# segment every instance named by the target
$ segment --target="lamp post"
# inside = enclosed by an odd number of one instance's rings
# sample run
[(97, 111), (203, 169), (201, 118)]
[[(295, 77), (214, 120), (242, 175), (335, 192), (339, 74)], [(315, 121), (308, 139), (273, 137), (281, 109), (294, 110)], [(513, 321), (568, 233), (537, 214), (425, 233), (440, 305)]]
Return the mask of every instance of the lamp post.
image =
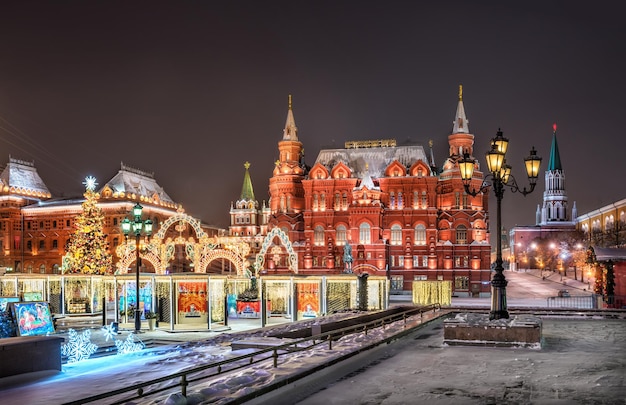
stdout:
[(138, 202), (133, 208), (134, 221), (132, 222), (127, 218), (123, 218), (121, 226), (127, 242), (132, 225), (132, 230), (135, 235), (136, 269), (136, 297), (135, 320), (135, 332), (139, 334), (141, 327), (141, 312), (139, 302), (140, 304), (140, 257), (139, 253), (140, 237), (143, 231), (146, 236), (150, 236), (152, 229), (152, 221), (148, 219), (144, 221), (141, 220), (143, 207)]
[[(473, 196), (486, 192), (492, 185), (497, 202), (496, 225), (499, 233), (501, 226), (501, 203), (505, 187), (509, 187), (514, 192), (519, 192), (525, 196), (534, 190), (538, 176), (541, 159), (536, 153), (534, 147), (530, 150), (530, 155), (524, 159), (526, 171), (530, 184), (530, 189), (520, 189), (511, 173), (511, 166), (506, 164), (505, 157), (509, 140), (503, 136), (503, 132), (499, 129), (495, 138), (491, 139), (491, 150), (486, 153), (486, 157), (489, 173), (482, 181), (478, 189), (472, 188), (472, 178), (476, 161), (467, 152), (458, 163), (465, 191)], [(491, 281), (492, 289), (490, 320), (505, 318), (509, 318), (506, 300), (506, 288), (507, 282), (503, 273), (502, 246), (500, 235), (496, 239), (496, 260), (495, 273)], [(486, 180), (489, 176), (492, 180), (490, 185)]]

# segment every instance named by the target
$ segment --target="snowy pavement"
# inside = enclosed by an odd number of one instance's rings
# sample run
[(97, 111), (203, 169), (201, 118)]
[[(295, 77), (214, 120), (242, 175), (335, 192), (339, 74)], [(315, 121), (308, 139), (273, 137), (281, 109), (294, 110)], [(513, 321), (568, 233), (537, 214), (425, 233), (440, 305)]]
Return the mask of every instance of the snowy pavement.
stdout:
[[(333, 351), (322, 347), (281, 357), (276, 369), (269, 360), (242, 370), (227, 373), (188, 387), (188, 403), (225, 404), (240, 399), (271, 385), (282, 386), (281, 382), (312, 369), (323, 367), (339, 357), (352, 358), (351, 369), (344, 368), (338, 375), (328, 366), (327, 371), (287, 385), (250, 403), (293, 404), (383, 404), (429, 403), (438, 404), (535, 403), (626, 404), (626, 361), (623, 355), (626, 345), (626, 323), (622, 320), (580, 320), (544, 318), (543, 347), (538, 349), (463, 347), (448, 347), (443, 344), (442, 321), (436, 320), (405, 337), (354, 356), (364, 346), (373, 345), (385, 338), (405, 331), (401, 321), (373, 333), (346, 336), (333, 344)], [(3, 404), (59, 404), (93, 395), (244, 353), (251, 350), (231, 351), (230, 340), (259, 335), (257, 331), (234, 335), (223, 334), (210, 340), (156, 348), (123, 356), (111, 356), (65, 365), (61, 373), (16, 378), (9, 385), (4, 378), (0, 393)], [(134, 404), (184, 404), (177, 389), (158, 397), (135, 401)], [(289, 324), (279, 327), (285, 330), (294, 327)]]
[[(222, 404), (240, 400), (269, 387), (276, 387), (271, 403), (337, 404), (350, 403), (374, 404), (435, 403), (575, 403), (626, 404), (624, 351), (626, 343), (626, 323), (622, 320), (569, 320), (545, 318), (544, 323), (544, 347), (538, 350), (444, 346), (441, 321), (437, 320), (408, 336), (355, 355), (365, 346), (372, 346), (399, 333), (405, 333), (403, 322), (397, 322), (373, 333), (347, 336), (334, 343), (332, 350), (321, 348), (282, 356), (276, 369), (269, 360), (243, 370), (227, 373), (188, 387), (188, 399), (185, 403), (176, 389), (158, 397), (148, 397), (133, 404), (176, 404), (191, 403)], [(184, 341), (121, 356), (107, 356), (64, 365), (61, 372), (36, 373), (0, 379), (0, 397), (3, 404), (60, 404), (135, 384), (249, 352), (253, 349), (232, 350), (230, 342), (251, 337), (267, 336), (271, 331), (242, 323), (232, 323), (230, 333), (202, 332), (148, 332), (140, 337)], [(509, 308), (528, 306), (544, 307), (547, 299), (561, 285), (550, 280), (540, 280), (548, 287), (543, 296), (527, 297), (525, 280), (537, 282), (537, 276), (530, 274), (510, 275)], [(490, 299), (454, 297), (452, 306), (489, 307)], [(325, 369), (295, 383), (285, 383), (320, 367)], [(410, 296), (392, 297), (393, 305), (410, 304)], [(294, 329), (294, 324), (273, 325), (272, 331)], [(350, 358), (338, 368), (326, 367), (341, 358)], [(253, 403), (267, 403), (266, 396)], [(417, 325), (421, 320), (415, 318), (410, 321)]]
[(278, 405), (296, 403), (304, 405), (365, 404), (504, 404), (626, 404), (626, 323), (622, 320), (583, 320), (543, 318), (543, 347), (538, 349), (469, 347), (465, 346), (444, 346), (442, 342), (443, 330), (440, 322), (427, 326), (412, 338), (403, 339), (386, 347), (387, 351), (382, 360), (374, 359), (373, 363), (363, 363), (359, 369), (336, 382), (330, 382), (319, 392), (293, 402), (286, 396), (272, 404)]

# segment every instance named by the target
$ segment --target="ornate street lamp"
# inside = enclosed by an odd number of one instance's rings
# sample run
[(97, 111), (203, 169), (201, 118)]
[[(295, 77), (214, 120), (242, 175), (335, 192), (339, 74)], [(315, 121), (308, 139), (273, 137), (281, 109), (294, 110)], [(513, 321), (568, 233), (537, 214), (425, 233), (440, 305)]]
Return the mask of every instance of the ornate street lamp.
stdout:
[[(503, 132), (499, 129), (495, 138), (491, 139), (491, 150), (486, 153), (486, 160), (490, 174), (486, 176), (478, 189), (470, 188), (474, 169), (476, 162), (467, 152), (458, 164), (465, 190), (468, 194), (474, 196), (488, 191), (489, 187), (492, 186), (497, 200), (497, 211), (496, 220), (498, 232), (501, 228), (501, 203), (505, 187), (509, 187), (514, 192), (519, 192), (524, 196), (532, 192), (536, 185), (541, 160), (533, 146), (530, 155), (524, 159), (526, 171), (530, 184), (530, 189), (520, 189), (515, 179), (511, 174), (511, 166), (506, 164), (505, 157), (509, 140), (503, 136)], [(495, 273), (491, 281), (492, 289), (490, 320), (505, 318), (509, 318), (506, 300), (506, 288), (507, 282), (503, 273), (503, 267), (501, 239), (499, 235), (496, 239), (496, 260)], [(490, 176), (492, 180), (491, 185), (486, 181)]]
[(149, 219), (142, 221), (141, 217), (143, 208), (138, 202), (133, 208), (134, 221), (132, 222), (127, 218), (123, 218), (121, 226), (127, 242), (128, 242), (128, 236), (131, 230), (131, 225), (136, 238), (135, 242), (136, 260), (136, 297), (135, 320), (135, 332), (139, 334), (141, 327), (141, 312), (139, 302), (140, 304), (140, 257), (139, 252), (140, 242), (140, 238), (143, 228), (143, 232), (146, 236), (150, 236), (152, 232), (152, 221)]

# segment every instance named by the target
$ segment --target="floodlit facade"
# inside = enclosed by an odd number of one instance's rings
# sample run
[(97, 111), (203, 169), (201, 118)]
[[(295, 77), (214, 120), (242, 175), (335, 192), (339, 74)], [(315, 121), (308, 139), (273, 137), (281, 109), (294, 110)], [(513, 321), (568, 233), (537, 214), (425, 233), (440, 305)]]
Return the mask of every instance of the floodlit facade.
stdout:
[[(0, 245), (2, 249), (0, 264), (4, 272), (36, 273), (41, 274), (61, 274), (62, 259), (71, 234), (75, 231), (74, 220), (81, 213), (84, 197), (76, 198), (53, 198), (38, 173), (33, 163), (11, 158), (0, 175)], [(107, 237), (109, 250), (113, 257), (114, 268), (119, 258), (115, 253), (116, 248), (126, 240), (121, 228), (121, 222), (124, 218), (129, 217), (134, 205), (139, 202), (144, 208), (143, 217), (153, 221), (155, 232), (165, 220), (183, 211), (181, 205), (173, 201), (156, 181), (153, 174), (129, 167), (122, 163), (120, 171), (99, 189), (100, 196), (98, 204), (105, 216), (103, 230)], [(174, 254), (179, 258), (172, 261), (169, 271), (173, 273), (191, 270), (182, 248)], [(188, 236), (194, 232), (187, 228), (179, 228), (174, 236)], [(141, 271), (153, 272), (150, 261), (143, 261)], [(217, 229), (205, 227), (205, 231), (212, 235), (217, 233)]]
[[(304, 146), (299, 138), (290, 96), (286, 122), (282, 138), (278, 143), (279, 156), (269, 182), (270, 202), (269, 232), (279, 229), (290, 241), (293, 254), (281, 247), (277, 236), (271, 245), (261, 249), (263, 267), (259, 274), (275, 274), (294, 273), (312, 275), (351, 273), (385, 276), (391, 279), (391, 290), (410, 290), (413, 280), (451, 280), (454, 293), (463, 296), (481, 296), (490, 292), (490, 251), (488, 221), (488, 192), (473, 197), (465, 193), (457, 162), (466, 153), (473, 154), (474, 135), (470, 133), (460, 90), (453, 128), (448, 138), (449, 155), (440, 169), (436, 167), (430, 150), (430, 160), (422, 145), (400, 145), (393, 139), (346, 141), (344, 148), (321, 150), (311, 168), (304, 163)], [(476, 189), (482, 183), (483, 175), (477, 162), (472, 183)]]

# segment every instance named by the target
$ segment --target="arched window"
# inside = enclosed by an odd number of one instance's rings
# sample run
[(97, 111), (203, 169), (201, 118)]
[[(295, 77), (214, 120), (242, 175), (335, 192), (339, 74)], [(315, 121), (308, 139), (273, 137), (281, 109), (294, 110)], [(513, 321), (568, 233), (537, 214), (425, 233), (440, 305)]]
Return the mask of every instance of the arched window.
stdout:
[(426, 243), (426, 229), (424, 225), (422, 224), (418, 224), (415, 228), (415, 236), (414, 241), (415, 245), (425, 245)]
[(370, 226), (368, 223), (364, 222), (359, 226), (359, 243), (362, 244), (370, 244), (371, 242), (371, 237)]
[(402, 228), (399, 224), (394, 224), (391, 228), (391, 242), (389, 242), (393, 245), (401, 245), (402, 243)]
[(422, 191), (422, 202), (421, 206), (423, 209), (428, 207), (427, 195), (426, 191)]
[(394, 192), (391, 192), (390, 195), (390, 206), (393, 210), (395, 207), (395, 196)]
[(466, 226), (462, 225), (458, 225), (456, 229), (456, 243), (459, 244), (467, 244), (467, 230)]
[(60, 268), (58, 264), (54, 264), (52, 270), (53, 270), (53, 274), (60, 274)]
[(314, 229), (314, 245), (319, 246), (321, 246), (325, 244), (324, 231), (324, 227), (321, 225), (316, 225)]
[(339, 245), (345, 245), (346, 241), (346, 227), (343, 225), (338, 225), (336, 229), (336, 244)]
[(45, 264), (41, 264), (39, 268), (40, 272), (40, 273), (44, 274), (46, 273), (46, 269)]

